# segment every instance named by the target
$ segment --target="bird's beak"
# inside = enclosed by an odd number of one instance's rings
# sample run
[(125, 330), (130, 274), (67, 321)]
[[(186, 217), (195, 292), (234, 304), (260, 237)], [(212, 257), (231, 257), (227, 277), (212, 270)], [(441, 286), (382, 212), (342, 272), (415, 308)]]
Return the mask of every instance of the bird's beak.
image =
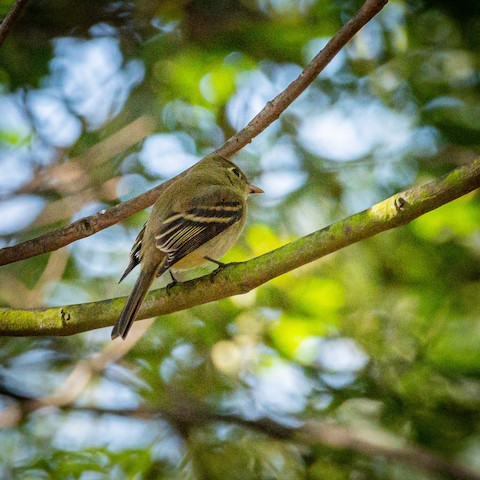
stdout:
[(264, 193), (264, 191), (260, 188), (250, 184), (248, 185), (249, 189), (249, 193), (251, 194), (255, 194)]

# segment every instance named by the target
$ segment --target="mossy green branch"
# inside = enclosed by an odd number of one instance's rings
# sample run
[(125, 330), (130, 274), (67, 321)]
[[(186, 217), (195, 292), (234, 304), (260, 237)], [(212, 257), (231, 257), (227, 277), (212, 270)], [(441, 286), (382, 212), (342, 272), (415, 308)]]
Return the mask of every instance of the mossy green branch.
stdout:
[[(234, 135), (212, 153), (229, 157), (240, 150), (278, 118), (282, 113), (315, 79), (347, 42), (387, 4), (389, 0), (366, 0), (355, 15), (335, 34), (293, 82), (273, 99), (250, 121), (246, 127)], [(68, 225), (11, 246), (0, 248), (0, 265), (5, 265), (56, 250), (82, 238), (90, 236), (121, 221), (153, 204), (164, 189), (187, 172), (183, 172), (175, 177), (132, 199), (95, 214), (80, 219)], [(25, 0), (17, 0), (17, 3), (25, 3)]]
[[(480, 157), (470, 164), (458, 168), (446, 175), (423, 185), (414, 187), (393, 196), (361, 212), (249, 261), (229, 266), (214, 276), (207, 276), (173, 286), (168, 295), (165, 289), (151, 291), (143, 306), (137, 319), (142, 319), (174, 312), (235, 295), (246, 293), (276, 277), (354, 243), (382, 232), (406, 224), (424, 214), (480, 187)], [(112, 325), (118, 317), (125, 301), (123, 297), (96, 302), (45, 309), (22, 310), (0, 309), (0, 334), (12, 336), (57, 335), (69, 335)]]

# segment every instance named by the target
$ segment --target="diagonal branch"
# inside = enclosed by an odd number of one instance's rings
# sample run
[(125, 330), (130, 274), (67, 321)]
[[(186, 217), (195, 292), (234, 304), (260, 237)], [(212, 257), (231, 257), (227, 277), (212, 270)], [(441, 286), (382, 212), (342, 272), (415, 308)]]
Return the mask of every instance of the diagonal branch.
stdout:
[(277, 119), (286, 109), (315, 79), (354, 35), (376, 15), (380, 12), (383, 7), (387, 4), (388, 0), (367, 0), (353, 18), (348, 21), (316, 56), (302, 72), (287, 88), (265, 106), (249, 123), (246, 127), (229, 139), (220, 147), (213, 152), (228, 157), (229, 157), (251, 142), (256, 136)]
[(447, 459), (424, 448), (409, 444), (403, 439), (392, 434), (387, 431), (345, 426), (332, 421), (310, 420), (302, 425), (293, 427), (284, 425), (270, 418), (247, 419), (237, 414), (216, 412), (200, 406), (182, 405), (183, 409), (176, 411), (156, 410), (143, 407), (136, 410), (119, 412), (114, 410), (105, 411), (97, 410), (92, 410), (98, 414), (106, 413), (127, 416), (138, 416), (142, 418), (153, 418), (162, 416), (173, 423), (179, 423), (191, 428), (197, 426), (201, 426), (213, 422), (228, 423), (240, 426), (269, 436), (278, 439), (305, 445), (320, 445), (338, 449), (348, 450), (369, 456), (380, 456), (390, 460), (400, 462), (420, 470), (431, 473), (447, 474), (457, 479), (468, 480), (480, 480), (480, 473), (473, 470), (453, 460)]
[[(278, 118), (283, 111), (306, 89), (346, 43), (387, 4), (388, 0), (366, 0), (364, 4), (353, 18), (346, 23), (317, 55), (298, 77), (281, 93), (264, 107), (261, 111), (247, 126), (224, 143), (215, 153), (228, 157), (236, 153)], [(154, 203), (161, 191), (173, 181), (184, 173), (150, 190), (135, 198), (93, 215), (81, 219), (71, 224), (15, 245), (0, 249), (0, 266), (11, 263), (56, 250), (82, 238), (92, 235), (123, 220)]]
[(1, 46), (9, 33), (13, 25), (20, 15), (22, 10), (28, 1), (29, 0), (16, 0), (15, 2), (6, 16), (0, 24), (0, 46)]
[[(139, 319), (170, 313), (231, 296), (245, 293), (274, 278), (340, 249), (384, 231), (404, 225), (422, 215), (480, 187), (480, 157), (469, 164), (455, 169), (448, 174), (424, 185), (416, 186), (395, 195), (363, 211), (247, 262), (229, 266), (213, 277), (207, 276), (171, 287), (170, 296), (164, 288), (151, 292), (140, 310)], [(125, 301), (125, 297), (96, 302), (53, 308), (24, 310), (0, 309), (0, 335), (18, 336), (33, 335), (69, 335), (97, 328), (111, 326), (118, 317)]]
[[(480, 480), (480, 472), (475, 471), (452, 459), (448, 459), (424, 448), (407, 443), (404, 439), (383, 430), (344, 426), (332, 421), (311, 420), (298, 426), (287, 426), (270, 418), (247, 419), (238, 414), (217, 412), (198, 404), (181, 402), (181, 407), (169, 409), (142, 407), (132, 410), (119, 410), (65, 405), (60, 407), (66, 411), (80, 411), (98, 415), (106, 414), (132, 418), (155, 419), (162, 417), (183, 430), (187, 430), (215, 423), (233, 424), (268, 436), (272, 438), (297, 444), (312, 446), (318, 445), (355, 452), (368, 456), (379, 456), (389, 460), (402, 463), (424, 472), (446, 474), (460, 480)], [(7, 410), (15, 407), (7, 407), (4, 416), (8, 415), (16, 421), (20, 420), (25, 410), (14, 412)], [(3, 426), (8, 427), (12, 425), (10, 421)]]
[(334, 448), (344, 449), (368, 455), (379, 456), (407, 464), (418, 469), (433, 473), (446, 474), (458, 479), (473, 480), (480, 480), (480, 473), (453, 461), (422, 448), (406, 444), (396, 437), (386, 433), (381, 434), (364, 429), (355, 429), (339, 426), (325, 422), (310, 422), (296, 431), (297, 440), (307, 444), (314, 444), (327, 445)]
[(62, 409), (66, 409), (82, 395), (95, 375), (103, 371), (110, 363), (117, 362), (131, 350), (142, 337), (154, 319), (150, 319), (142, 325), (138, 324), (133, 326), (131, 333), (122, 343), (109, 343), (100, 351), (83, 360), (77, 362), (69, 374), (50, 395), (39, 397), (32, 397), (10, 390), (3, 385), (0, 386), (0, 394), (17, 402), (9, 404), (0, 409), (0, 429), (16, 427), (26, 416), (40, 409), (56, 407)]

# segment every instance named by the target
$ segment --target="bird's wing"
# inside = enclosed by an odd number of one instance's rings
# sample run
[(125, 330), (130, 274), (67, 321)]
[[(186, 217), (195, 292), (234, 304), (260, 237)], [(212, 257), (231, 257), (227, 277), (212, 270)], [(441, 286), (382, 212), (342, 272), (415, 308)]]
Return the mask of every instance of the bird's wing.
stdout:
[(213, 191), (207, 196), (193, 199), (184, 211), (171, 213), (161, 224), (159, 230), (155, 236), (157, 247), (167, 255), (161, 270), (165, 271), (180, 260), (242, 219), (244, 206), (244, 202), (241, 198), (222, 187), (218, 187), (218, 191)]
[(144, 235), (147, 223), (145, 223), (143, 227), (137, 236), (130, 253), (130, 261), (119, 282), (119, 283), (139, 264), (141, 260), (141, 252), (143, 236)]

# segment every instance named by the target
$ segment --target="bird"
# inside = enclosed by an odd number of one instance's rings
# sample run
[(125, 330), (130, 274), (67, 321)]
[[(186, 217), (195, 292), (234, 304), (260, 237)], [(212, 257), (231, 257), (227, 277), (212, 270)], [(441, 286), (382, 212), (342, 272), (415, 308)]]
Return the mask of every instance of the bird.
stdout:
[(247, 210), (246, 199), (251, 194), (263, 193), (263, 190), (249, 183), (246, 176), (235, 163), (217, 154), (212, 154), (204, 158), (167, 186), (162, 192), (154, 205), (149, 218), (137, 236), (130, 253), (130, 261), (119, 283), (137, 266), (141, 265), (141, 270), (134, 286), (112, 331), (112, 340), (118, 337), (125, 339), (154, 280), (169, 270), (175, 284), (174, 272), (196, 268), (213, 262), (223, 266), (218, 260), (233, 246), (242, 232), (245, 222)]

